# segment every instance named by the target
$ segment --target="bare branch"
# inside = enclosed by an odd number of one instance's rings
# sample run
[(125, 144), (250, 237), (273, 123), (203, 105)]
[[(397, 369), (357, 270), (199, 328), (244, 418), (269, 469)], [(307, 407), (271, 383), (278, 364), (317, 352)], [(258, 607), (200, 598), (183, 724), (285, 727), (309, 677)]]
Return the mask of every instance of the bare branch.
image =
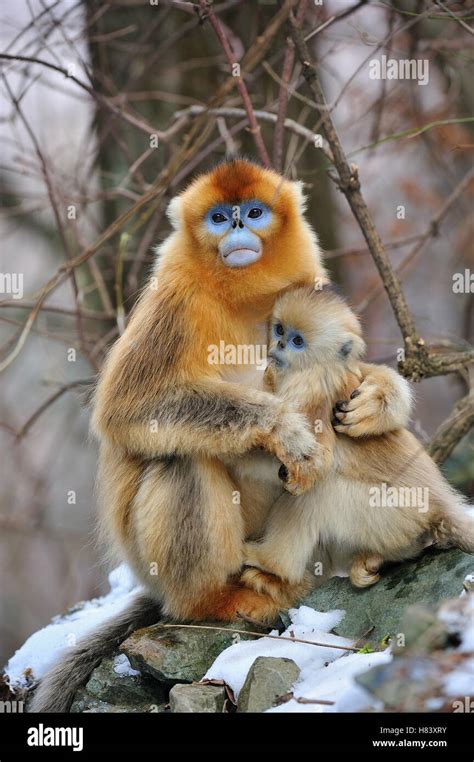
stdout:
[[(441, 223), (453, 205), (474, 180), (474, 168), (472, 168), (464, 176), (437, 212), (430, 221), (424, 233), (420, 235), (416, 244), (412, 250), (397, 267), (395, 271), (398, 274), (402, 274), (419, 254), (430, 239), (438, 236)], [(369, 289), (367, 294), (357, 308), (358, 312), (363, 312), (374, 300), (382, 292), (383, 286), (379, 282)]]
[(455, 352), (443, 354), (437, 354), (434, 351), (408, 355), (407, 358), (399, 363), (399, 370), (408, 378), (413, 381), (419, 381), (424, 378), (428, 378), (460, 371), (474, 362), (474, 350)]
[[(303, 138), (314, 146), (315, 137), (315, 133), (310, 129), (290, 118), (286, 117), (283, 124), (284, 128), (293, 133)], [(245, 109), (232, 107), (208, 108), (207, 113), (217, 116), (233, 118), (240, 118), (247, 115)], [(202, 113), (207, 109), (204, 106), (194, 105), (174, 113), (180, 124), (186, 118), (193, 118)], [(265, 121), (276, 125), (278, 118), (277, 114), (259, 109), (255, 109), (253, 114), (261, 121)], [(321, 149), (328, 160), (332, 163), (333, 159), (329, 149), (328, 143), (324, 140)]]
[(65, 393), (79, 386), (92, 386), (94, 379), (90, 378), (88, 379), (79, 379), (62, 386), (43, 403), (39, 407), (27, 420), (19, 430), (15, 432), (16, 438), (21, 439), (26, 435), (37, 420), (51, 405)]
[[(236, 83), (240, 94), (249, 120), (250, 128), (257, 150), (264, 166), (270, 167), (270, 161), (261, 133), (261, 129), (256, 120), (249, 94), (244, 81), (240, 73), (240, 64), (239, 66), (239, 73), (235, 77)], [(226, 35), (220, 23), (212, 10), (209, 0), (199, 0), (203, 20), (208, 18), (222, 47), (231, 69), (236, 63), (235, 57)]]
[(361, 649), (350, 646), (346, 646), (323, 643), (280, 635), (275, 635), (247, 630), (238, 629), (231, 627), (225, 627), (214, 625), (180, 624), (160, 624), (160, 627), (167, 628), (186, 628), (190, 629), (221, 630), (228, 632), (234, 632), (240, 634), (252, 635), (258, 637), (262, 637), (280, 640), (286, 640), (292, 642), (296, 642), (326, 648), (333, 648), (339, 650), (356, 652)]
[[(274, 133), (273, 152), (273, 163), (275, 170), (282, 173), (283, 167), (284, 131), (286, 113), (289, 96), (289, 85), (294, 65), (295, 54), (293, 41), (290, 35), (286, 41), (286, 47), (283, 65), (280, 89), (279, 91), (277, 120)], [(300, 0), (299, 6), (297, 10), (295, 23), (300, 27), (304, 20), (308, 4), (307, 0)]]
[(298, 29), (294, 18), (290, 15), (291, 32), (299, 58), (303, 66), (303, 74), (316, 102), (321, 106), (321, 127), (324, 135), (327, 140), (334, 158), (334, 163), (338, 174), (337, 185), (344, 194), (357, 221), (381, 276), (405, 342), (410, 337), (415, 347), (418, 338), (413, 317), (406, 301), (399, 282), (384, 249), (380, 236), (372, 220), (361, 191), (357, 167), (348, 163), (326, 103), (316, 67), (312, 62), (302, 32)]
[(443, 463), (449, 456), (460, 441), (469, 431), (474, 424), (474, 395), (472, 392), (460, 400), (456, 403), (451, 414), (440, 426), (436, 432), (429, 446), (428, 451), (431, 456), (436, 463)]
[(398, 277), (392, 266), (383, 246), (381, 238), (372, 220), (361, 190), (357, 167), (349, 164), (335, 128), (320, 82), (316, 66), (312, 61), (302, 33), (298, 27), (294, 15), (290, 14), (291, 33), (298, 56), (303, 66), (303, 74), (316, 102), (321, 106), (320, 119), (322, 131), (327, 140), (334, 159), (337, 176), (330, 175), (345, 196), (367, 244), (389, 298), (395, 317), (402, 333), (405, 346), (405, 360), (399, 363), (399, 369), (407, 377), (415, 381), (428, 377), (453, 372), (465, 367), (473, 361), (472, 353), (468, 352), (443, 357), (435, 353), (430, 353), (423, 340), (417, 332), (415, 322), (406, 300)]

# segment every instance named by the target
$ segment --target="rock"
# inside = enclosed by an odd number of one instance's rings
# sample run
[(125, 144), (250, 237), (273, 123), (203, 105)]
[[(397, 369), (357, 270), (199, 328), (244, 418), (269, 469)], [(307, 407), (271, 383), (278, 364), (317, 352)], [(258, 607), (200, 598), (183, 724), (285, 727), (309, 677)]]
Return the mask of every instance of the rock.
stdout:
[[(420, 605), (410, 607), (402, 621), (406, 640), (405, 647), (399, 646), (394, 648), (394, 659), (389, 663), (378, 666), (355, 678), (358, 683), (384, 703), (385, 709), (399, 712), (466, 711), (462, 698), (471, 694), (474, 681), (474, 658), (468, 647), (464, 649), (466, 633), (472, 624), (473, 604), (472, 595), (444, 601), (436, 612)], [(454, 649), (461, 644), (464, 650)]]
[(165, 704), (133, 702), (115, 704), (99, 700), (90, 695), (84, 688), (80, 688), (77, 692), (73, 703), (70, 710), (71, 713), (160, 713), (166, 711)]
[(272, 707), (277, 699), (290, 691), (300, 674), (300, 669), (293, 660), (287, 658), (259, 657), (252, 664), (244, 684), (239, 694), (237, 712), (263, 712)]
[(394, 565), (383, 571), (381, 580), (371, 588), (359, 589), (353, 587), (348, 578), (334, 577), (310, 593), (302, 603), (323, 612), (335, 609), (344, 609), (347, 614), (334, 631), (339, 635), (356, 639), (362, 638), (369, 628), (373, 628), (367, 637), (374, 642), (379, 642), (388, 635), (395, 636), (401, 632), (401, 622), (404, 611), (411, 604), (421, 603), (427, 605), (436, 604), (444, 599), (459, 596), (463, 589), (463, 582), (466, 576), (474, 567), (474, 558), (457, 550), (442, 551), (429, 549), (418, 559)]
[(437, 617), (434, 607), (430, 607), (420, 604), (415, 604), (407, 608), (401, 620), (400, 631), (393, 645), (393, 652), (426, 653), (436, 649), (442, 649), (447, 645), (450, 639), (450, 635), (446, 626)]
[(177, 684), (171, 688), (169, 696), (170, 710), (175, 713), (188, 713), (192, 712), (209, 713), (222, 713), (227, 696), (224, 686), (194, 684), (190, 685), (186, 684)]
[(253, 639), (252, 636), (233, 634), (232, 629), (257, 630), (256, 626), (241, 622), (237, 625), (215, 625), (220, 629), (203, 629), (188, 627), (168, 627), (159, 624), (136, 631), (121, 645), (121, 651), (127, 655), (133, 667), (150, 675), (167, 687), (179, 682), (190, 683), (199, 681), (222, 651), (229, 646), (235, 643), (237, 639)]
[(138, 671), (132, 670), (125, 654), (120, 654), (114, 657), (104, 659), (101, 663), (92, 673), (85, 687), (88, 694), (94, 699), (113, 704), (162, 703), (166, 701), (166, 694), (164, 689), (154, 681), (142, 678)]
[(403, 712), (452, 711), (456, 708), (456, 700), (460, 698), (455, 690), (451, 692), (446, 688), (450, 676), (457, 673), (464, 674), (472, 670), (472, 657), (466, 654), (439, 651), (427, 657), (415, 656), (398, 657), (388, 664), (378, 666), (355, 678), (356, 682), (384, 703), (385, 710)]

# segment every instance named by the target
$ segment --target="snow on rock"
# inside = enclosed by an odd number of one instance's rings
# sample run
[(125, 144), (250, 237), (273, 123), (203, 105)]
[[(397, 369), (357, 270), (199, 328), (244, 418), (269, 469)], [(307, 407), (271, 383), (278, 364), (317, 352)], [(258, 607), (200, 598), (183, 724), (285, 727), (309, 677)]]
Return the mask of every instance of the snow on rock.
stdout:
[(139, 676), (141, 673), (137, 670), (133, 669), (128, 658), (125, 654), (120, 654), (114, 657), (113, 666), (113, 671), (121, 677), (134, 676)]
[[(368, 708), (376, 708), (373, 697), (352, 681), (354, 676), (392, 658), (390, 653), (360, 654), (333, 648), (330, 646), (352, 646), (352, 640), (335, 635), (330, 632), (343, 619), (345, 612), (340, 610), (322, 613), (305, 606), (289, 611), (291, 624), (284, 633), (276, 639), (264, 637), (254, 641), (242, 641), (231, 646), (221, 653), (206, 674), (204, 678), (224, 680), (238, 696), (252, 664), (258, 656), (286, 657), (292, 659), (301, 669), (300, 677), (293, 687), (294, 696), (306, 699), (334, 701), (334, 705), (311, 704), (301, 703), (294, 699), (269, 710), (271, 712), (287, 712), (358, 711)], [(291, 638), (326, 644), (327, 648), (295, 641), (291, 642)], [(272, 631), (271, 635), (278, 635), (277, 631)]]
[(445, 696), (466, 696), (470, 697), (472, 694), (474, 683), (474, 658), (470, 658), (463, 662), (462, 668), (453, 670), (446, 678), (444, 685)]
[[(272, 712), (345, 712), (363, 711), (369, 709), (378, 709), (381, 702), (375, 701), (373, 697), (361, 687), (354, 684), (353, 678), (375, 666), (391, 661), (392, 656), (388, 650), (383, 652), (366, 654), (352, 653), (341, 657), (326, 666), (315, 665), (310, 663), (303, 669), (298, 680), (293, 687), (294, 698), (288, 702), (270, 710)], [(307, 701), (328, 701), (333, 703), (329, 705), (321, 704), (309, 704), (298, 702), (301, 698)]]
[(80, 606), (63, 615), (56, 616), (49, 625), (31, 635), (21, 647), (10, 659), (5, 669), (5, 673), (12, 689), (24, 688), (32, 682), (39, 679), (55, 664), (68, 648), (74, 647), (79, 640), (107, 620), (114, 617), (126, 607), (140, 589), (129, 568), (123, 564), (109, 574), (110, 591), (107, 595), (80, 604)]

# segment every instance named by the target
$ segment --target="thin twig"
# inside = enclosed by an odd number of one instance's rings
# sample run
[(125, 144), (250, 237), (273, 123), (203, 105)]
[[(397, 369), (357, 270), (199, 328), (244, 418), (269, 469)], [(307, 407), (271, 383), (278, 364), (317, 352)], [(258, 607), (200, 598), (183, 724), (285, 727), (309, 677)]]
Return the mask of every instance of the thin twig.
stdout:
[(285, 636), (280, 636), (261, 633), (254, 631), (237, 629), (235, 628), (205, 625), (177, 624), (161, 624), (158, 626), (169, 628), (187, 628), (213, 630), (233, 632), (240, 634), (249, 635), (293, 642), (295, 642), (327, 648), (333, 648), (339, 650), (358, 652), (358, 648), (346, 646), (327, 644), (316, 642)]
[[(276, 171), (281, 173), (283, 169), (283, 155), (284, 143), (285, 121), (287, 108), (289, 97), (289, 85), (294, 65), (295, 54), (293, 41), (290, 35), (286, 41), (286, 47), (282, 71), (282, 80), (279, 91), (277, 119), (274, 133), (273, 150), (273, 165)], [(301, 28), (307, 9), (308, 0), (300, 0), (296, 16), (296, 24)]]
[[(266, 167), (270, 167), (270, 160), (261, 133), (261, 129), (256, 119), (248, 91), (244, 81), (240, 73), (234, 77), (249, 120), (250, 128), (258, 153), (262, 162)], [(208, 0), (199, 0), (203, 20), (208, 18), (222, 47), (228, 62), (231, 68), (236, 64), (235, 57), (227, 37)]]
[[(422, 234), (414, 247), (396, 268), (395, 272), (399, 274), (403, 273), (413, 261), (431, 238), (439, 236), (440, 225), (450, 209), (474, 179), (474, 168), (471, 168), (464, 176), (430, 221), (424, 233)], [(357, 312), (363, 312), (382, 291), (383, 287), (380, 283), (376, 283), (373, 287), (369, 289), (367, 294), (357, 307)]]
[[(114, 220), (98, 238), (80, 254), (62, 265), (42, 288), (35, 306), (26, 321), (14, 349), (0, 364), (0, 374), (17, 358), (23, 348), (36, 319), (44, 303), (51, 293), (66, 280), (71, 270), (90, 259), (110, 238), (116, 234), (144, 207), (149, 205), (148, 209), (140, 215), (138, 225), (143, 225), (154, 212), (165, 193), (168, 186), (176, 178), (179, 168), (189, 164), (191, 159), (205, 142), (213, 127), (212, 120), (208, 120), (208, 115), (204, 113), (199, 116), (183, 139), (180, 149), (171, 155), (170, 160), (147, 191), (127, 210)], [(274, 16), (264, 31), (249, 49), (243, 59), (242, 64), (246, 71), (251, 71), (261, 62), (278, 31), (285, 22), (296, 0), (285, 0), (280, 9)], [(211, 98), (209, 104), (210, 108), (218, 107), (231, 91), (235, 83), (234, 77), (229, 77)], [(61, 68), (36, 59), (32, 60), (65, 73)], [(0, 57), (14, 59), (19, 57), (0, 54)], [(20, 57), (20, 60), (31, 60), (27, 57)]]
[(294, 15), (290, 14), (291, 33), (298, 56), (303, 66), (303, 74), (316, 102), (321, 105), (321, 129), (328, 142), (337, 172), (337, 177), (331, 176), (345, 196), (367, 244), (389, 298), (396, 320), (401, 330), (405, 346), (405, 360), (399, 363), (399, 369), (406, 377), (416, 381), (426, 377), (453, 372), (463, 368), (472, 361), (472, 353), (455, 353), (448, 357), (430, 353), (423, 340), (417, 332), (415, 322), (404, 295), (400, 281), (386, 253), (380, 236), (372, 220), (361, 190), (357, 167), (349, 164), (335, 128), (320, 82), (316, 66), (312, 61), (302, 33), (296, 24)]
[[(107, 312), (98, 311), (82, 308), (81, 311), (81, 315), (83, 319), (99, 320), (108, 320), (115, 319), (115, 314), (113, 311)], [(0, 300), (0, 308), (8, 308), (31, 309), (35, 306), (35, 302), (31, 301), (17, 300)], [(53, 305), (46, 305), (40, 310), (43, 312), (48, 312), (66, 315), (72, 317), (76, 317), (77, 313), (76, 309), (72, 310), (67, 308)]]
[(467, 24), (464, 20), (454, 13), (443, 3), (439, 0), (434, 0), (435, 4), (442, 8), (450, 17), (461, 25), (469, 34), (474, 35), (474, 29)]
[[(314, 131), (293, 119), (286, 117), (283, 124), (284, 128), (293, 133), (303, 138), (314, 146), (316, 136)], [(240, 118), (247, 115), (245, 109), (234, 107), (219, 107), (221, 108), (208, 109), (207, 113), (217, 116), (221, 116), (231, 118)], [(198, 105), (193, 105), (185, 109), (175, 112), (175, 116), (181, 123), (181, 120), (192, 118), (206, 111), (206, 107)], [(278, 115), (266, 110), (255, 109), (253, 114), (261, 121), (266, 121), (270, 123), (276, 124), (278, 119)], [(333, 162), (327, 141), (323, 140), (322, 145), (320, 149), (332, 165)]]
[(86, 379), (80, 379), (64, 385), (42, 403), (38, 408), (27, 420), (15, 434), (17, 439), (22, 439), (38, 419), (51, 405), (65, 393), (78, 386), (90, 386), (93, 382), (93, 378)]
[(94, 99), (111, 112), (114, 116), (119, 117), (147, 134), (152, 135), (160, 133), (155, 128), (144, 121), (125, 111), (110, 99), (98, 92), (94, 88), (68, 72), (65, 68), (40, 58), (29, 56), (6, 54), (8, 53), (0, 53), (0, 59), (12, 61), (36, 64), (61, 74), (66, 78), (70, 80), (87, 93)]
[(411, 338), (415, 346), (418, 339), (414, 320), (394, 271), (384, 249), (380, 236), (372, 220), (361, 191), (357, 166), (349, 165), (330, 114), (327, 110), (327, 105), (316, 68), (312, 62), (302, 33), (290, 14), (291, 32), (299, 58), (303, 66), (303, 74), (316, 102), (322, 105), (321, 116), (321, 128), (330, 146), (338, 176), (337, 184), (345, 196), (357, 221), (379, 271), (404, 339)]
[(335, 704), (334, 701), (319, 699), (308, 699), (304, 697), (296, 697), (292, 691), (291, 691), (277, 698), (275, 702), (275, 706), (279, 706), (293, 700), (301, 704), (310, 704), (330, 706)]
[(338, 14), (332, 16), (315, 29), (305, 36), (305, 41), (307, 42), (315, 36), (321, 32), (326, 29), (334, 23), (345, 18), (355, 12), (369, 1), (367, 0), (359, 0), (356, 4)]

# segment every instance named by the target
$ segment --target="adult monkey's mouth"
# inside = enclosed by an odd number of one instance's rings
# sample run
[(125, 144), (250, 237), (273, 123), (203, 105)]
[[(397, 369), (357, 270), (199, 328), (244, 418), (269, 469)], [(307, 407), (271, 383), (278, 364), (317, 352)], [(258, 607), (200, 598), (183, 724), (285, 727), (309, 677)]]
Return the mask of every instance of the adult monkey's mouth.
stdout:
[(261, 258), (261, 246), (260, 249), (248, 247), (234, 248), (227, 251), (223, 250), (221, 253), (221, 257), (224, 264), (229, 267), (245, 267), (257, 261)]

